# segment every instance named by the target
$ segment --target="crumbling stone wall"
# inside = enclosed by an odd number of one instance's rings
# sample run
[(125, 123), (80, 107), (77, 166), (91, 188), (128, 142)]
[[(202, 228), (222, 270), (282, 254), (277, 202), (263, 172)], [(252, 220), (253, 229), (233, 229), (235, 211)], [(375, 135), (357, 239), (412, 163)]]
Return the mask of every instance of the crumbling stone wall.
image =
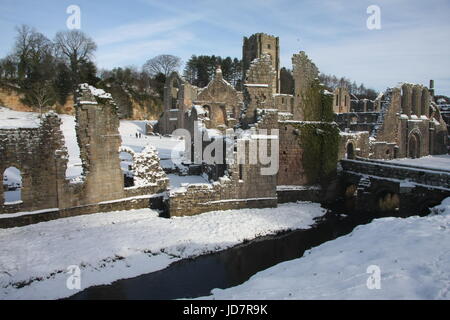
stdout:
[[(367, 131), (370, 136), (370, 149), (368, 157), (378, 159), (388, 159), (408, 157), (413, 158), (434, 154), (445, 153), (446, 149), (445, 145), (447, 142), (445, 125), (439, 113), (433, 112), (434, 108), (431, 104), (431, 96), (429, 91), (425, 86), (406, 83), (390, 89), (380, 94), (374, 102), (374, 108), (377, 112), (366, 112), (366, 106), (363, 111), (337, 114), (336, 121), (339, 125), (340, 129), (348, 133)], [(345, 147), (341, 145), (341, 154), (345, 154)]]
[(192, 85), (181, 78), (177, 72), (174, 72), (167, 78), (164, 89), (164, 111), (158, 123), (158, 131), (162, 134), (170, 134), (175, 130), (179, 128), (185, 128), (184, 118), (184, 113), (190, 109), (195, 99), (197, 99), (198, 89), (197, 87)]
[(429, 117), (430, 101), (430, 96), (427, 89), (420, 85), (404, 84), (397, 87), (388, 89), (383, 96), (384, 101), (381, 105), (378, 124), (372, 134), (374, 140), (371, 144), (371, 157), (375, 158), (390, 159), (400, 157), (422, 157), (430, 154), (430, 121)]
[(309, 90), (314, 86), (318, 85), (318, 80), (319, 71), (315, 64), (310, 60), (304, 51), (299, 52), (301, 53), (294, 54), (292, 58), (294, 84), (294, 120), (319, 120), (317, 119), (311, 119), (309, 115), (304, 113), (307, 112), (317, 113), (320, 103), (320, 94), (321, 93)]
[(274, 95), (274, 100), (275, 108), (280, 112), (285, 113), (289, 113), (293, 115), (294, 101), (294, 97), (293, 95), (285, 94), (278, 94)]
[(234, 161), (226, 165), (226, 174), (211, 184), (193, 184), (172, 192), (168, 200), (170, 215), (174, 216), (191, 215), (213, 210), (220, 210), (255, 207), (275, 207), (277, 203), (276, 186), (277, 177), (276, 172), (272, 174), (263, 174), (262, 170), (270, 165), (264, 165), (259, 161), (253, 162), (250, 156), (258, 154), (259, 147), (265, 145), (257, 143), (259, 139), (266, 139), (267, 155), (271, 156), (272, 143), (278, 143), (278, 137), (266, 129), (277, 129), (278, 116), (277, 111), (272, 109), (259, 111), (258, 121), (252, 130), (238, 139), (236, 149), (233, 153)]
[(286, 121), (279, 121), (280, 145), (278, 181), (277, 185), (310, 185), (320, 183), (332, 176), (337, 166), (339, 146), (339, 131), (336, 124), (324, 122), (309, 122), (288, 120)]
[[(124, 197), (123, 185), (124, 185), (122, 172), (120, 167), (119, 148), (121, 145), (121, 138), (118, 130), (119, 126), (119, 120), (115, 103), (110, 96), (106, 95), (101, 97), (93, 95), (92, 89), (86, 85), (80, 85), (77, 99), (76, 110), (76, 123), (77, 139), (80, 150), (80, 156), (82, 163), (84, 179), (84, 184), (82, 196), (82, 202), (87, 204), (116, 199)], [(70, 207), (71, 205), (72, 197), (68, 196), (63, 198)]]
[(370, 153), (369, 136), (369, 132), (365, 131), (359, 132), (340, 132), (339, 152), (338, 157), (339, 160), (343, 159), (359, 157), (368, 158)]
[[(121, 138), (118, 130), (119, 124), (116, 105), (109, 94), (87, 85), (79, 86), (76, 108), (76, 130), (83, 170), (82, 179), (76, 183), (67, 180), (65, 175), (68, 161), (68, 154), (60, 128), (61, 120), (55, 113), (45, 114), (38, 128), (0, 129), (0, 169), (3, 173), (6, 168), (13, 166), (21, 170), (22, 182), (22, 203), (15, 205), (4, 205), (3, 189), (0, 190), (0, 213), (50, 209), (58, 213), (51, 216), (62, 217), (66, 214), (93, 213), (102, 204), (111, 203), (108, 208), (117, 204), (117, 208), (126, 207), (134, 207), (147, 203), (143, 201), (133, 201), (124, 197), (151, 195), (166, 190), (169, 181), (159, 164), (159, 158), (155, 150), (149, 147), (138, 153), (134, 153), (134, 168), (137, 184), (135, 188), (124, 189), (123, 173), (120, 167), (119, 150), (121, 143)], [(19, 218), (22, 222), (38, 220)], [(7, 225), (11, 226), (16, 223), (10, 220)]]
[(241, 103), (242, 103), (237, 92), (231, 84), (224, 80), (220, 67), (218, 67), (216, 71), (214, 79), (204, 88), (200, 89), (197, 98), (192, 102), (196, 105), (200, 105), (207, 109), (209, 121), (207, 125), (208, 128), (216, 128), (220, 126), (223, 128), (228, 127), (232, 127), (236, 124), (240, 114)]
[(333, 104), (333, 111), (336, 113), (343, 113), (350, 112), (350, 95), (348, 89), (343, 87), (339, 87), (334, 90)]
[(271, 83), (272, 93), (280, 93), (280, 55), (279, 38), (269, 35), (262, 33), (256, 33), (248, 38), (244, 36), (243, 43), (243, 81), (244, 83), (247, 76), (247, 73), (250, 68), (253, 61), (260, 58), (264, 55), (266, 55), (270, 57), (271, 64), (275, 71), (275, 77), (273, 78)]
[(276, 72), (272, 65), (270, 56), (266, 55), (263, 55), (259, 58), (254, 60), (251, 64), (247, 73), (244, 91), (244, 108), (242, 111), (242, 123), (246, 125), (255, 123), (257, 121), (256, 114), (258, 109), (270, 109), (274, 108), (274, 102), (272, 86), (273, 86), (273, 80), (276, 76)]
[(0, 129), (0, 172), (2, 176), (6, 168), (13, 166), (20, 170), (22, 179), (21, 197), (22, 203), (14, 205), (4, 205), (4, 201), (3, 188), (0, 188), (0, 213), (4, 213), (22, 211), (31, 211), (49, 208), (58, 208), (57, 178), (57, 164), (55, 156), (56, 151), (64, 148), (64, 142), (62, 133), (59, 128), (61, 122), (56, 113), (52, 112), (44, 115), (38, 128)]
[(125, 196), (129, 197), (148, 194), (154, 194), (162, 192), (166, 190), (169, 184), (169, 180), (166, 174), (160, 164), (160, 160), (156, 150), (153, 146), (148, 146), (138, 153), (127, 147), (121, 147), (118, 152), (126, 152), (132, 155), (132, 169), (134, 181), (134, 186), (125, 188)]

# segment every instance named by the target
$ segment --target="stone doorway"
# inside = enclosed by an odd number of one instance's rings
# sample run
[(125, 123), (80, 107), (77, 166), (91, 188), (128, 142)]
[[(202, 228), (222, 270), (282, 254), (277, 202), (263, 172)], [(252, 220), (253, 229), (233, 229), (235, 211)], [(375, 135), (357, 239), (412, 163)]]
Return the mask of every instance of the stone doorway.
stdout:
[(5, 205), (21, 203), (22, 201), (22, 175), (20, 170), (15, 167), (8, 167), (3, 173), (3, 184), (2, 186), (4, 190), (4, 203)]
[(419, 158), (420, 156), (420, 137), (416, 134), (411, 134), (409, 138), (408, 145), (408, 157), (411, 158)]
[(355, 156), (353, 143), (349, 143), (347, 144), (346, 157), (348, 159), (355, 159)]

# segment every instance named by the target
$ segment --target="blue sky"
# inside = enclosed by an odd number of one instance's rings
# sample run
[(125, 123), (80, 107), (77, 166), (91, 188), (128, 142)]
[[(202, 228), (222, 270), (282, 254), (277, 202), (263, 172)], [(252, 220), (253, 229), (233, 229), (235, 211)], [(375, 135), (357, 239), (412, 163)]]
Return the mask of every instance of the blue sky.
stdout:
[[(219, 1), (213, 0), (174, 1), (146, 0), (111, 1), (103, 0), (90, 1), (80, 0), (0, 0), (0, 57), (10, 53), (14, 39), (15, 25), (26, 24), (32, 25), (51, 39), (57, 31), (65, 30), (67, 17), (66, 8), (70, 5), (78, 5), (81, 9), (81, 29), (92, 37), (97, 43), (96, 63), (101, 67), (107, 68), (132, 65), (139, 67), (149, 58), (164, 53), (178, 55), (185, 61), (193, 54), (214, 54), (223, 56), (242, 57), (242, 38), (258, 31), (280, 36), (282, 66), (291, 67), (291, 55), (303, 49), (310, 56), (322, 72), (343, 76), (381, 91), (402, 81), (427, 84), (430, 78), (435, 80), (437, 93), (450, 95), (450, 0), (414, 0), (234, 0)], [(368, 30), (365, 22), (369, 16), (366, 11), (369, 5), (378, 5), (381, 9), (381, 30)]]

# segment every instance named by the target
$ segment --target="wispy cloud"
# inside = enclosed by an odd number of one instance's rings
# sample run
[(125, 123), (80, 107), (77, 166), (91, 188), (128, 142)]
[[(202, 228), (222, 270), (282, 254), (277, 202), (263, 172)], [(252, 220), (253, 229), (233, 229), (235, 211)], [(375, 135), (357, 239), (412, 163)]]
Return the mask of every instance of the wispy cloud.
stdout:
[[(425, 83), (431, 78), (435, 78), (438, 92), (450, 94), (450, 46), (447, 40), (450, 29), (450, 2), (446, 0), (320, 0), (229, 0), (225, 1), (211, 0), (173, 0), (169, 2), (160, 0), (130, 0), (126, 3), (115, 2), (108, 5), (86, 0), (77, 0), (84, 11), (82, 24), (98, 44), (97, 61), (100, 66), (108, 68), (133, 64), (139, 66), (153, 55), (168, 53), (180, 56), (185, 60), (192, 54), (213, 54), (225, 56), (241, 57), (242, 38), (258, 31), (280, 36), (282, 66), (291, 67), (291, 55), (304, 49), (323, 72), (344, 76), (380, 90), (393, 85), (400, 81), (420, 82)], [(25, 21), (41, 30), (50, 33), (60, 30), (66, 16), (64, 5), (55, 6), (56, 0), (42, 0), (38, 5), (25, 0), (3, 0), (2, 9), (6, 9), (7, 17)], [(375, 3), (381, 7), (382, 30), (371, 31), (366, 28), (367, 7)], [(0, 39), (0, 50), (11, 47), (14, 22), (0, 20), (3, 33)], [(55, 20), (36, 18), (29, 11), (43, 10), (40, 14), (49, 17), (62, 17)]]
[(112, 29), (99, 31), (99, 34), (94, 37), (98, 45), (106, 45), (124, 42), (166, 34), (171, 31), (179, 29), (199, 19), (199, 16), (195, 14), (187, 14), (187, 15), (174, 18), (171, 18), (158, 21), (151, 21), (122, 25)]
[(187, 46), (189, 42), (194, 40), (195, 36), (193, 33), (186, 31), (168, 32), (165, 37), (145, 40), (136, 41), (128, 44), (125, 46), (121, 45), (113, 46), (100, 47), (97, 56), (97, 64), (102, 68), (112, 68), (127, 65), (132, 65), (141, 66), (145, 60), (150, 58), (159, 54), (170, 52), (181, 46)]

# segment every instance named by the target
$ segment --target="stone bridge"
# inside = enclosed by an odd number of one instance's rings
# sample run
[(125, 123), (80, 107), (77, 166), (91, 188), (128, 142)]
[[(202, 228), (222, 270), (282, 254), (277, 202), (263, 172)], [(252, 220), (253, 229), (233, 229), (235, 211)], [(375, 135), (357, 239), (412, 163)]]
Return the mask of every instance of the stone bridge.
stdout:
[(341, 160), (342, 172), (341, 171), (342, 187), (342, 193), (347, 200), (351, 199), (355, 200), (354, 204), (357, 211), (375, 212), (385, 212), (396, 211), (398, 216), (408, 216), (412, 214), (416, 214), (423, 215), (429, 212), (429, 208), (438, 204), (445, 198), (450, 196), (450, 169), (437, 169), (401, 164), (391, 163), (382, 161), (363, 159), (360, 158), (356, 160)]

